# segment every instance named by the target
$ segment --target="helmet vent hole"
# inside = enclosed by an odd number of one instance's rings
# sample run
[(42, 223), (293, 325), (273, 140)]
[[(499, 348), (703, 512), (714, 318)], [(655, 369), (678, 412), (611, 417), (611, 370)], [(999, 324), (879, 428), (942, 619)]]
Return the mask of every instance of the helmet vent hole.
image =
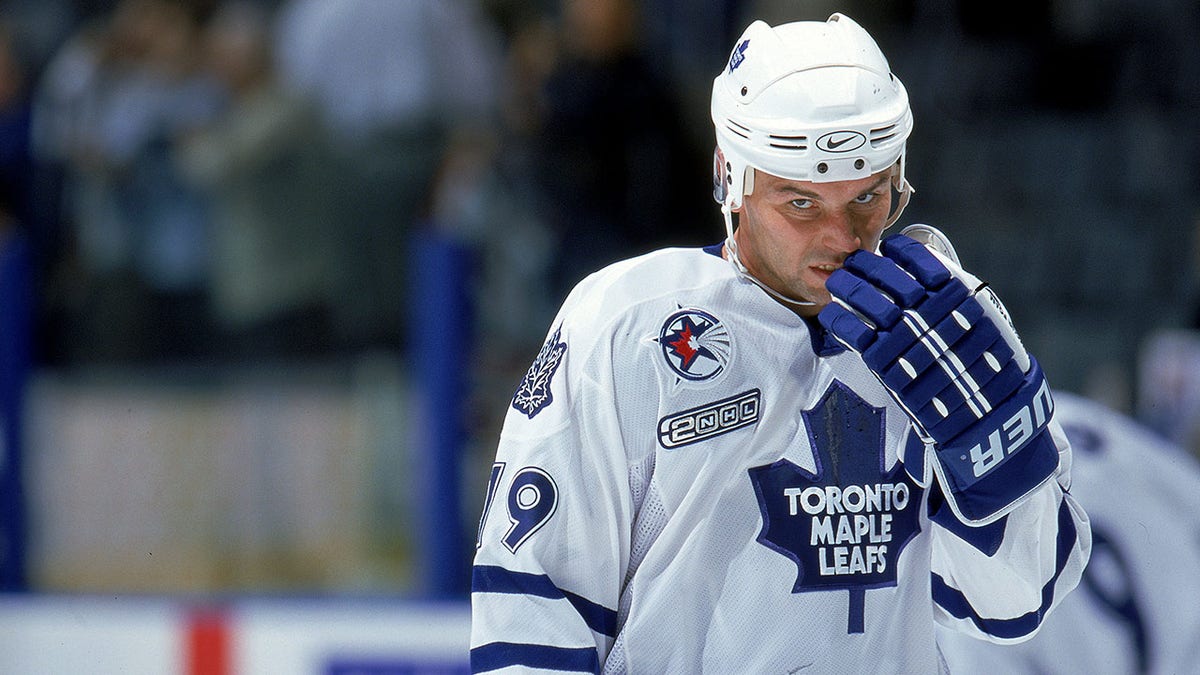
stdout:
[(747, 127), (731, 119), (726, 119), (726, 129), (730, 132), (742, 138), (746, 139), (750, 139), (751, 130)]
[(803, 135), (792, 136), (778, 135), (769, 135), (770, 147), (788, 150), (807, 150), (807, 137)]
[(748, 88), (745, 86), (743, 86), (740, 91), (740, 92), (743, 97), (747, 96), (748, 92)]
[(877, 147), (898, 136), (898, 124), (892, 124), (879, 128), (871, 129), (870, 134), (870, 142), (873, 147)]

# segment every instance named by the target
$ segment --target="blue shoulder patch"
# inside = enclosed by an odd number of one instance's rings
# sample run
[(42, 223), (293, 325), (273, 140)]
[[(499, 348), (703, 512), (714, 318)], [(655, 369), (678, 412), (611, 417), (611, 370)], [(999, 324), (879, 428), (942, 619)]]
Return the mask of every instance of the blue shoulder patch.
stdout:
[(561, 341), (561, 325), (547, 340), (519, 385), (511, 402), (511, 406), (531, 419), (552, 403), (551, 381), (559, 366), (567, 348), (566, 343)]

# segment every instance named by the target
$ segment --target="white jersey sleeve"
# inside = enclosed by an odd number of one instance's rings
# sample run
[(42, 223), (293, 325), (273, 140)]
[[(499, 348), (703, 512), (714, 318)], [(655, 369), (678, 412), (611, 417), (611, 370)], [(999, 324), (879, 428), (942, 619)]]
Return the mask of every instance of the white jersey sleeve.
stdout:
[(1072, 450), (1059, 422), (1051, 421), (1050, 430), (1061, 455), (1056, 476), (1026, 498), (1014, 511), (993, 524), (972, 528), (957, 521), (936, 490), (930, 496), (930, 518), (933, 524), (932, 597), (938, 609), (936, 615), (940, 624), (979, 639), (1004, 644), (1024, 641), (1036, 635), (1046, 618), (1078, 583), (1089, 558), (1091, 535), (1088, 515), (1069, 492)]
[(1200, 597), (1200, 466), (1194, 458), (1123, 416), (1093, 402), (1067, 394), (1058, 395), (1056, 416), (1072, 442), (1074, 453), (1072, 494), (1087, 508), (1093, 532), (1093, 553), (1078, 590), (1067, 597), (1034, 640), (1002, 649), (943, 630), (937, 639), (952, 669), (961, 671), (1017, 674), (1086, 672), (1092, 675), (1195, 672), (1200, 656), (1200, 611), (1191, 599)]
[(508, 411), (492, 471), (480, 528), (472, 587), (473, 615), (471, 662), (476, 672), (506, 669), (597, 672), (616, 636), (618, 602), (629, 556), (631, 526), (636, 505), (630, 488), (628, 450), (618, 418), (620, 409), (613, 397), (612, 366), (615, 362), (600, 334), (594, 302), (606, 275), (597, 273), (575, 290), (564, 305), (537, 357), (517, 388)]

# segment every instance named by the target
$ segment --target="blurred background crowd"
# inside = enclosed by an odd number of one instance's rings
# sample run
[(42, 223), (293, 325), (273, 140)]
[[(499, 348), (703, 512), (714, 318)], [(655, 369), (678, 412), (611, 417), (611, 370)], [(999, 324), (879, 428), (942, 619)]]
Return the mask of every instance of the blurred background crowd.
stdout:
[[(489, 268), (498, 284), (526, 283), (496, 304), (507, 320), (544, 324), (545, 310), (529, 317), (515, 305), (553, 304), (582, 272), (653, 244), (710, 240), (702, 107), (687, 121), (670, 64), (641, 49), (642, 25), (631, 0), (555, 3), (388, 0), (135, 0), (107, 2), (6, 2), (7, 211), (35, 242), (39, 282), (38, 361), (53, 366), (336, 356), (368, 349), (403, 350), (406, 335), (408, 243), (421, 228), (447, 229), (489, 253), (508, 257)], [(720, 64), (716, 48), (694, 63)], [(720, 45), (725, 33), (714, 32), (707, 44)]]
[(424, 486), (413, 478), (411, 346), (423, 329), (412, 279), (423, 236), (453, 241), (469, 251), (468, 304), (444, 310), (471, 314), (456, 345), (467, 381), (464, 521), (476, 518), (500, 417), (562, 299), (574, 282), (605, 263), (663, 245), (709, 245), (724, 236), (711, 192), (710, 86), (736, 36), (753, 17), (775, 23), (845, 12), (869, 29), (910, 92), (915, 119), (907, 172), (918, 191), (904, 221), (933, 223), (951, 235), (966, 266), (994, 284), (1055, 386), (1103, 401), (1187, 442), (1185, 393), (1200, 390), (1200, 352), (1190, 340), (1200, 318), (1200, 6), (1184, 0), (847, 1), (745, 0), (0, 0), (0, 242), (20, 235), (32, 252), (35, 319), (26, 454), (31, 585), (43, 589), (223, 590), (289, 588), (412, 590), (421, 584), (411, 569)]

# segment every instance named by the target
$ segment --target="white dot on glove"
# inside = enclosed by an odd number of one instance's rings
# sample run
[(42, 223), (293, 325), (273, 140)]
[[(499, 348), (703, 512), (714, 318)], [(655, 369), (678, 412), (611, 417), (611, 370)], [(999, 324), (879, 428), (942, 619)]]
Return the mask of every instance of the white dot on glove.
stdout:
[(983, 357), (988, 365), (994, 372), (999, 373), (1002, 367), (1002, 366), (995, 356), (990, 351), (984, 351)]
[(949, 411), (946, 405), (936, 397), (932, 398), (932, 403), (940, 415), (944, 418), (948, 416)]

